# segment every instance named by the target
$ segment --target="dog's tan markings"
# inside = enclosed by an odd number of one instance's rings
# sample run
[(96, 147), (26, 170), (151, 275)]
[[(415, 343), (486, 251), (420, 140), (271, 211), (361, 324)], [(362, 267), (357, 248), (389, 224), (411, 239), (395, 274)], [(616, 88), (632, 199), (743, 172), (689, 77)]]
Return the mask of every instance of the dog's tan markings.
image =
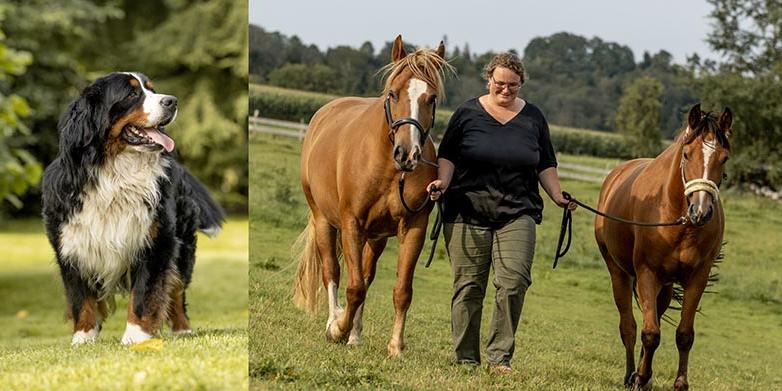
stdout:
[(129, 124), (142, 124), (147, 122), (147, 114), (140, 109), (134, 111), (123, 117), (113, 124), (110, 130), (108, 139), (105, 145), (104, 149), (106, 156), (116, 156), (124, 150), (127, 144), (121, 141), (119, 137), (124, 127)]
[(132, 87), (139, 87), (139, 82), (135, 77), (131, 77), (133, 78), (129, 79), (129, 82)]
[(150, 241), (154, 241), (157, 237), (158, 236), (160, 231), (161, 225), (159, 221), (155, 221), (151, 226), (150, 228), (149, 237)]
[(151, 90), (155, 89), (154, 88), (154, 86), (152, 82), (151, 81), (147, 81), (145, 84), (146, 89)]
[(88, 331), (97, 328), (97, 325), (105, 314), (99, 314), (98, 301), (96, 297), (86, 297), (78, 314), (78, 319), (75, 319), (74, 326), (74, 332), (81, 331)]
[(175, 288), (184, 286), (177, 272), (173, 269), (169, 269), (154, 282), (150, 289), (153, 293), (146, 297), (144, 305), (147, 314), (136, 314), (134, 310), (135, 294), (132, 289), (128, 304), (127, 323), (139, 326), (141, 330), (148, 334), (153, 335), (160, 325), (169, 315), (169, 309), (174, 293)]
[(171, 300), (168, 311), (168, 315), (172, 331), (175, 333), (187, 332), (191, 330), (185, 310), (185, 293), (184, 286), (180, 283), (178, 283), (171, 292)]

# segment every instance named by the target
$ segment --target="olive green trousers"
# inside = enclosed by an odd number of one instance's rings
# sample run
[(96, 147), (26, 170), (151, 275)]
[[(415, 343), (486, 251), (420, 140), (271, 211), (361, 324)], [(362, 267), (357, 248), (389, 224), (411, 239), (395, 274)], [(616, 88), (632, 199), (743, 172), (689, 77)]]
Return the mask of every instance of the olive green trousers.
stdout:
[(536, 236), (536, 227), (532, 218), (525, 215), (498, 229), (485, 228), (463, 223), (446, 223), (443, 230), (447, 249), (451, 261), (453, 276), (452, 321), (452, 331), (455, 359), (462, 363), (480, 363), (480, 333), (482, 309), (491, 266), (494, 270), (493, 283), (496, 289), (495, 307), (489, 328), (487, 359), (490, 364), (509, 364), (515, 349), (515, 334), (520, 318), (525, 294), (531, 283), (531, 272)]

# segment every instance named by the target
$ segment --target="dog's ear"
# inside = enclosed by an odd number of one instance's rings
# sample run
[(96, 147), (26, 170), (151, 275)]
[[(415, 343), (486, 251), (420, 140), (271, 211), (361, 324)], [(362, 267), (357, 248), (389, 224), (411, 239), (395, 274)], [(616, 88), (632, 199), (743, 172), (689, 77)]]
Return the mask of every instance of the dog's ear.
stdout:
[(85, 89), (78, 98), (70, 104), (61, 118), (58, 125), (60, 150), (60, 154), (69, 158), (76, 164), (87, 164), (94, 165), (100, 163), (105, 136), (105, 130), (109, 127), (108, 111), (99, 93), (93, 85)]

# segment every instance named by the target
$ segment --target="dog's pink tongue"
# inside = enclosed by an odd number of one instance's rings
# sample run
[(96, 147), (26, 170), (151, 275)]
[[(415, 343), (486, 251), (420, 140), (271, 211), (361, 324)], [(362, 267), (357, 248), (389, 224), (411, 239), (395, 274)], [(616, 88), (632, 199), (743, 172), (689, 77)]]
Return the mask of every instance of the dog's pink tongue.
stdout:
[(145, 129), (147, 136), (149, 137), (158, 144), (164, 147), (167, 152), (170, 152), (174, 150), (175, 144), (174, 140), (169, 137), (156, 129)]

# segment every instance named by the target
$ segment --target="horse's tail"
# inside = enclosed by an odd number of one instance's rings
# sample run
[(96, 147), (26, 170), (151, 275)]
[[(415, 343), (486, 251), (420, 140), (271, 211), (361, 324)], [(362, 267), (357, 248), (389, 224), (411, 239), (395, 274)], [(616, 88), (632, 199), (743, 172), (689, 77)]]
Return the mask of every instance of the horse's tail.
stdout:
[(318, 298), (321, 284), (322, 266), (322, 261), (316, 246), (315, 237), (314, 218), (310, 212), (307, 226), (300, 234), (293, 246), (295, 253), (294, 259), (298, 261), (297, 277), (294, 283), (294, 288), (293, 301), (297, 307), (311, 313), (316, 312), (318, 305)]

